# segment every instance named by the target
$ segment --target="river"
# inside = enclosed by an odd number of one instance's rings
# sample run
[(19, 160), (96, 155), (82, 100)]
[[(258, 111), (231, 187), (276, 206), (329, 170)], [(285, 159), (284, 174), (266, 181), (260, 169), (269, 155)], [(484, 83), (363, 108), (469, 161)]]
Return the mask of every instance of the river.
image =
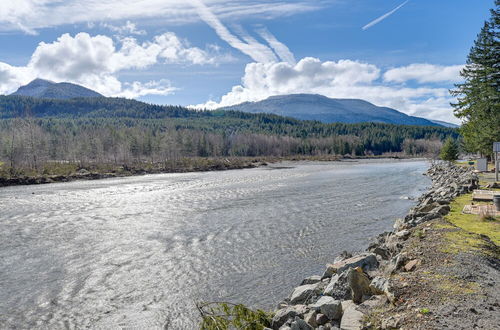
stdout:
[(253, 307), (271, 309), (305, 277), (323, 273), (324, 265), (344, 250), (358, 251), (366, 248), (369, 239), (391, 228), (395, 219), (404, 215), (414, 203), (403, 196), (418, 197), (431, 182), (421, 174), (429, 167), (425, 161), (362, 161), (358, 162), (317, 162), (282, 163), (255, 169), (177, 174), (167, 174), (43, 185), (0, 188), (0, 328), (43, 329), (87, 328), (100, 329), (142, 329), (146, 328), (195, 329), (197, 320), (195, 301), (222, 301), (241, 302)]

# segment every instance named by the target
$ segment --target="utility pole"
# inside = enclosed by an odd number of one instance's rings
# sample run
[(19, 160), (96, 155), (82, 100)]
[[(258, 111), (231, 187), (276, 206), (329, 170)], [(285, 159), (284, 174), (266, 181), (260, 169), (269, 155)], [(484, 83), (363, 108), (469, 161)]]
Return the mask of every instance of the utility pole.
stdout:
[(494, 142), (493, 146), (493, 150), (495, 159), (495, 180), (496, 182), (499, 181), (499, 159), (498, 155), (500, 152), (500, 142)]

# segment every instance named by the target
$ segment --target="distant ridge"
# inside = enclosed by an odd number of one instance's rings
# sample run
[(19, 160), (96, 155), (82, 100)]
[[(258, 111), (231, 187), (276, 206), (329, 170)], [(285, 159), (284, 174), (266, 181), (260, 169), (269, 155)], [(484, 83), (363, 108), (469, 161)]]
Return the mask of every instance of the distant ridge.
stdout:
[(430, 120), (433, 122), (442, 126), (452, 128), (458, 128), (461, 126), (459, 125), (447, 122), (436, 120)]
[(65, 82), (57, 83), (42, 79), (36, 79), (28, 84), (19, 88), (13, 95), (27, 96), (41, 98), (67, 99), (83, 97), (102, 97), (102, 95), (92, 90), (79, 85)]
[(270, 113), (294, 118), (302, 120), (315, 120), (327, 123), (341, 122), (342, 123), (351, 123), (372, 122), (405, 125), (432, 126), (445, 126), (444, 123), (437, 122), (418, 117), (409, 116), (394, 109), (386, 107), (378, 107), (366, 101), (358, 99), (334, 99), (315, 94), (292, 94), (288, 95), (272, 96), (264, 100), (256, 102), (247, 102), (232, 106), (222, 108), (219, 110), (232, 110), (253, 113)]

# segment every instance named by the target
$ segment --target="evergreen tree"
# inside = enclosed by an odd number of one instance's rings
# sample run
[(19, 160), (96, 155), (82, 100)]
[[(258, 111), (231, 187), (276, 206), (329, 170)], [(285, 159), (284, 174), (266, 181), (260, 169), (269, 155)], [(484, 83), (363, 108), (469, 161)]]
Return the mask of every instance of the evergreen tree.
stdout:
[(442, 150), (441, 148), (440, 157), (441, 159), (447, 161), (454, 161), (458, 159), (459, 151), (458, 152), (458, 147), (456, 141), (451, 138), (448, 138), (444, 144)]
[(455, 90), (451, 91), (452, 95), (457, 96), (458, 102), (452, 105), (456, 116), (464, 121), (461, 128), (466, 150), (472, 152), (478, 152), (484, 155), (492, 155), (492, 143), (500, 140), (500, 22), (500, 0), (495, 0), (496, 8), (491, 10), (492, 17), (489, 21), (485, 22), (468, 56), (466, 65), (461, 73), (465, 83), (457, 84)]

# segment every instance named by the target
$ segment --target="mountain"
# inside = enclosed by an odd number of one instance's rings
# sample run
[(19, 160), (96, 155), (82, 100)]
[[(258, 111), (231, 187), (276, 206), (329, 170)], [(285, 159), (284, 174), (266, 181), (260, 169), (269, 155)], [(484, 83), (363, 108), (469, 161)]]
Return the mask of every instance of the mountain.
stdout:
[(79, 85), (64, 82), (60, 83), (57, 83), (42, 79), (36, 79), (26, 85), (21, 87), (14, 93), (11, 95), (28, 96), (40, 98), (65, 99), (84, 97), (102, 97), (102, 95), (94, 91)]
[(458, 128), (461, 126), (459, 125), (443, 121), (435, 120), (430, 120), (433, 122), (437, 124), (445, 127), (454, 128)]
[(358, 99), (333, 99), (321, 95), (311, 94), (293, 94), (291, 95), (272, 96), (262, 101), (254, 102), (247, 102), (232, 106), (222, 108), (219, 110), (231, 110), (252, 113), (270, 113), (294, 118), (304, 120), (316, 120), (325, 123), (332, 123), (336, 122), (347, 123), (353, 123), (370, 122), (406, 125), (431, 126), (444, 126), (444, 125), (422, 118), (418, 117), (409, 116), (396, 110), (386, 107), (378, 107), (366, 101)]

